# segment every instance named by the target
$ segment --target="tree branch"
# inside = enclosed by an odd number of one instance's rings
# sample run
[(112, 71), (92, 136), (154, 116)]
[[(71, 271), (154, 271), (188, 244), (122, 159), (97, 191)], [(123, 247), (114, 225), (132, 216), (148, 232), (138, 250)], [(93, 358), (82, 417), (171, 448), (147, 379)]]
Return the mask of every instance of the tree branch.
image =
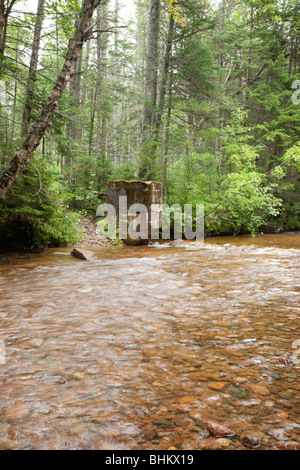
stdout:
[(22, 146), (17, 152), (7, 168), (0, 177), (0, 199), (5, 199), (6, 193), (15, 180), (20, 177), (26, 167), (33, 159), (33, 153), (38, 147), (52, 119), (53, 115), (57, 108), (62, 95), (75, 69), (76, 64), (84, 43), (90, 38), (86, 31), (89, 27), (93, 14), (96, 8), (102, 0), (84, 0), (82, 10), (74, 36), (70, 41), (63, 68), (43, 108), (32, 129), (29, 133)]
[(7, 8), (7, 9), (4, 16), (6, 20), (10, 14), (13, 7), (16, 2), (16, 0), (11, 0), (11, 1), (8, 7)]

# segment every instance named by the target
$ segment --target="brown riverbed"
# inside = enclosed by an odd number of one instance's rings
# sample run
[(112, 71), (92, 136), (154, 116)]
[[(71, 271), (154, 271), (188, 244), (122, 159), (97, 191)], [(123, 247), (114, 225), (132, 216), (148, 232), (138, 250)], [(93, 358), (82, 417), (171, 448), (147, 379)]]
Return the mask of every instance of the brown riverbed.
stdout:
[[(0, 339), (5, 346), (5, 364), (0, 365), (1, 389), (0, 416), (0, 449), (247, 449), (249, 445), (261, 449), (277, 449), (292, 441), (294, 446), (300, 445), (300, 367), (297, 363), (297, 349), (292, 346), (300, 337), (300, 234), (281, 234), (256, 237), (220, 237), (208, 240), (204, 247), (191, 242), (178, 246), (158, 245), (143, 247), (110, 246), (95, 251), (96, 261), (84, 262), (71, 257), (69, 249), (53, 249), (42, 254), (2, 255), (0, 261)], [(207, 430), (207, 421), (227, 426), (236, 435), (216, 437)]]

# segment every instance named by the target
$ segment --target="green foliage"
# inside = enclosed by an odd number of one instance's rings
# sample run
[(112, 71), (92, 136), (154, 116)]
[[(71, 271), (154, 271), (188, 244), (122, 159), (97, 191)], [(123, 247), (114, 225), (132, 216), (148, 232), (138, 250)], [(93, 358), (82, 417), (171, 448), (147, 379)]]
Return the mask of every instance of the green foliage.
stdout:
[[(74, 210), (94, 215), (99, 203), (98, 191), (105, 192), (107, 181), (115, 179), (135, 180), (139, 177), (164, 181), (164, 201), (173, 204), (205, 204), (205, 232), (212, 235), (300, 229), (300, 107), (292, 99), (300, 65), (298, 52), (300, 29), (298, 0), (245, 0), (235, 3), (209, 2), (205, 0), (167, 1), (161, 19), (157, 107), (153, 109), (153, 120), (150, 139), (144, 139), (143, 116), (148, 0), (141, 0), (140, 5), (140, 30), (137, 36), (137, 20), (132, 19), (127, 28), (118, 27), (117, 34), (94, 35), (78, 60), (75, 73), (60, 101), (39, 152), (20, 180), (11, 188), (0, 211), (2, 241), (20, 246), (55, 245), (75, 240), (76, 235)], [(20, 137), (21, 125), (35, 21), (31, 15), (19, 13), (10, 17), (4, 61), (1, 67), (1, 78), (7, 90), (7, 102), (0, 107), (0, 145), (2, 170), (23, 142)], [(35, 121), (64, 62), (68, 42), (73, 35), (82, 5), (82, 1), (47, 0), (44, 28), (32, 106), (31, 124)], [(123, 26), (121, 12), (118, 19), (112, 3), (105, 0), (100, 5), (101, 22), (96, 29), (113, 30), (116, 25)], [(167, 71), (165, 61), (170, 13), (174, 18), (173, 45)], [(165, 82), (164, 94), (160, 87)]]
[(122, 180), (122, 179), (127, 180), (135, 180), (137, 176), (137, 165), (131, 162), (126, 162), (121, 164), (116, 168), (115, 168), (111, 174), (111, 179)]
[(286, 151), (286, 152), (283, 159), (284, 164), (292, 167), (299, 171), (300, 171), (300, 142), (295, 145)]
[(75, 188), (73, 192), (65, 191), (63, 195), (66, 206), (72, 210), (76, 210), (88, 214), (95, 214), (98, 207), (100, 203), (99, 196), (90, 190), (85, 188)]
[[(240, 124), (244, 117), (243, 113), (235, 113), (233, 118), (222, 132), (224, 147), (222, 153), (217, 157), (211, 154), (191, 154), (176, 166), (173, 173), (173, 178), (169, 190), (169, 204), (179, 203), (204, 204), (206, 216), (205, 221), (206, 235), (228, 234), (255, 233), (270, 220), (279, 216), (282, 208), (282, 200), (274, 195), (277, 185), (277, 181), (268, 181), (268, 177), (257, 170), (255, 163), (258, 157), (258, 148), (245, 143), (249, 138), (248, 129)], [(277, 179), (283, 176), (276, 172)]]
[[(221, 219), (221, 223), (212, 216), (212, 225), (209, 221), (209, 229), (217, 232), (220, 225), (221, 232), (234, 233), (248, 233), (255, 234), (270, 218), (278, 216), (281, 210), (282, 202), (272, 194), (274, 190), (275, 185), (267, 185), (261, 175), (255, 171), (242, 170), (238, 173), (231, 173), (224, 179), (224, 199), (220, 208), (224, 213)], [(224, 226), (225, 230), (221, 228)]]
[(57, 177), (56, 171), (52, 168), (48, 166), (42, 158), (36, 158), (34, 164), (31, 164), (20, 179), (11, 189), (8, 193), (5, 201), (0, 208), (0, 220), (1, 224), (0, 233), (1, 245), (12, 248), (25, 249), (29, 249), (38, 248), (44, 246), (58, 246), (76, 242), (79, 237), (79, 232), (76, 225), (76, 214), (68, 211), (60, 200), (60, 195), (55, 186), (55, 181)]
[(58, 27), (62, 28), (68, 39), (70, 39), (74, 32), (74, 16), (81, 11), (81, 2), (77, 0), (73, 0), (67, 2), (63, 0), (47, 0), (46, 5), (46, 12), (49, 16), (55, 14), (57, 18)]

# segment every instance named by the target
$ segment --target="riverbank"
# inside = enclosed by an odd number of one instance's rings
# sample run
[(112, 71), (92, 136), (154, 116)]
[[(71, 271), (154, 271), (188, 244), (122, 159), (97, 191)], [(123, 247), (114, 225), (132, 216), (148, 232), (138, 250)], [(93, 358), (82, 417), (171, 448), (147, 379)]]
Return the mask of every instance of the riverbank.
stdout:
[[(80, 234), (79, 240), (75, 243), (69, 243), (66, 245), (61, 245), (72, 249), (85, 249), (93, 251), (115, 245), (116, 243), (108, 239), (97, 234), (97, 223), (99, 219), (94, 214), (79, 214), (76, 221), (77, 229)], [(246, 244), (261, 245), (261, 243), (264, 247), (267, 239), (271, 247), (274, 243), (274, 237), (281, 235), (286, 237), (288, 235), (300, 235), (300, 232), (284, 232), (280, 234), (272, 234), (268, 233), (264, 234), (259, 234), (254, 237), (249, 234), (244, 235), (210, 236), (205, 238), (207, 243), (216, 244)], [(0, 248), (0, 257), (8, 253), (19, 253), (24, 252), (37, 253), (45, 251), (46, 247), (42, 247), (34, 249), (10, 248), (3, 245)], [(166, 242), (174, 246), (186, 244), (186, 240), (171, 240)], [(300, 243), (297, 247), (292, 240), (290, 248), (300, 248)], [(121, 239), (118, 244), (123, 245)]]
[(99, 236), (96, 231), (98, 218), (93, 215), (82, 215), (78, 217), (77, 225), (81, 234), (81, 239), (75, 244), (75, 248), (97, 248), (109, 246), (113, 244), (110, 240), (104, 237)]
[[(80, 241), (74, 245), (70, 245), (70, 247), (86, 249), (96, 249), (114, 245), (112, 241), (104, 237), (97, 235), (96, 228), (97, 221), (100, 219), (93, 215), (81, 215), (78, 219), (78, 227), (82, 234)], [(269, 242), (270, 246), (276, 245), (275, 237), (284, 236), (286, 240), (289, 240), (290, 236), (296, 235), (296, 236), (300, 235), (300, 232), (284, 232), (279, 234), (277, 233), (271, 234), (269, 233), (259, 234), (254, 237), (249, 234), (243, 235), (238, 235), (216, 236), (204, 237), (212, 244), (226, 243), (229, 244), (244, 244), (249, 245), (249, 244), (266, 246), (266, 242)], [(182, 244), (186, 244), (186, 240), (174, 240), (170, 241), (165, 241), (175, 246)], [(300, 243), (297, 247), (297, 241), (296, 244), (293, 237), (289, 242), (289, 248), (293, 248), (300, 249)], [(120, 242), (121, 246), (123, 244), (121, 240)]]

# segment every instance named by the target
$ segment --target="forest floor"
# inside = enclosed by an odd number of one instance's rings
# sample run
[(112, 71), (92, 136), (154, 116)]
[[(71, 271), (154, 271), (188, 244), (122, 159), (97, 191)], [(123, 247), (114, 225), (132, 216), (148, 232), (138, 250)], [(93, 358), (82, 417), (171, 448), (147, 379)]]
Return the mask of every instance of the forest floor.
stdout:
[(82, 233), (82, 236), (80, 240), (74, 247), (81, 248), (96, 248), (109, 246), (114, 244), (110, 240), (104, 237), (97, 235), (96, 228), (96, 224), (99, 219), (93, 215), (81, 215), (78, 219), (78, 224), (79, 228)]
[[(97, 221), (100, 219), (93, 215), (83, 215), (83, 214), (78, 217), (77, 223), (79, 228), (82, 233), (81, 239), (74, 246), (74, 248), (91, 249), (97, 249), (101, 247), (105, 247), (115, 245), (114, 242), (104, 237), (97, 235), (96, 228)], [(173, 245), (179, 245), (185, 242), (182, 240), (168, 240), (167, 243), (171, 243)], [(119, 243), (124, 244), (120, 241)], [(150, 244), (154, 242), (150, 242)]]

